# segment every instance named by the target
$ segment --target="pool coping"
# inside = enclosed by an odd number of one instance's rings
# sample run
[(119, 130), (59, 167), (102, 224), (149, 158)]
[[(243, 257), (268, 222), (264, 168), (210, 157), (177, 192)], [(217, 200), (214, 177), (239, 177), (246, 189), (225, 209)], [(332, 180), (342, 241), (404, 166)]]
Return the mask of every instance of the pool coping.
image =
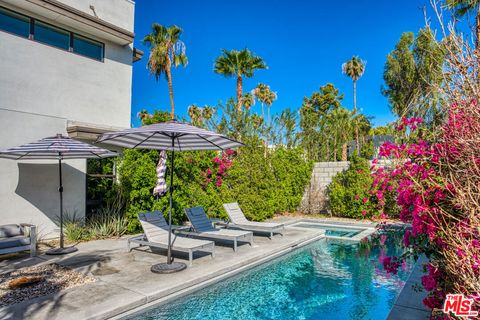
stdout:
[(301, 227), (296, 225), (304, 223), (312, 224), (321, 225), (329, 227), (340, 228), (361, 230), (360, 232), (352, 237), (348, 237), (330, 236), (325, 235), (326, 238), (336, 240), (349, 241), (358, 242), (367, 237), (371, 235), (377, 231), (376, 227), (377, 225), (375, 222), (374, 224), (370, 223), (368, 225), (364, 223), (346, 222), (342, 224), (337, 223), (337, 221), (327, 220), (300, 219), (288, 225), (291, 227), (302, 228), (306, 227)]

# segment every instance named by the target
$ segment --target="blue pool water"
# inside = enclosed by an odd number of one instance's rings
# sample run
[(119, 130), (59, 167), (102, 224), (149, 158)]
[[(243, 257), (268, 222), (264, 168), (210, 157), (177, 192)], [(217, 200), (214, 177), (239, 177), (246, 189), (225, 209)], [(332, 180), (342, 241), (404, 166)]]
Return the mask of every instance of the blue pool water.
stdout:
[(170, 303), (159, 306), (131, 319), (137, 320), (182, 319), (314, 319), (382, 319), (386, 318), (409, 273), (410, 265), (404, 265), (397, 275), (387, 275), (379, 261), (383, 255), (399, 254), (401, 250), (398, 237), (380, 235), (370, 242), (356, 244), (324, 239), (284, 256)]

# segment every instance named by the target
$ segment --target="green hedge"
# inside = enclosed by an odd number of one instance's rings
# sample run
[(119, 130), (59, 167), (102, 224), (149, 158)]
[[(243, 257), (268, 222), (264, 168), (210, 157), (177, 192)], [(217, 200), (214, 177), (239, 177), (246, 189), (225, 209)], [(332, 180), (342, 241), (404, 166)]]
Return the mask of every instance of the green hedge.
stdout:
[(366, 218), (370, 217), (370, 192), (372, 184), (372, 180), (370, 170), (370, 166), (368, 160), (353, 155), (350, 161), (350, 166), (346, 171), (338, 173), (332, 180), (329, 189), (330, 208), (333, 215), (337, 216), (355, 218)]
[[(264, 149), (256, 138), (246, 143), (233, 158), (232, 166), (228, 169), (221, 186), (216, 186), (214, 181), (207, 184), (203, 173), (209, 168), (216, 168), (212, 159), (220, 154), (214, 151), (202, 152), (180, 152), (175, 155), (173, 222), (178, 224), (186, 220), (183, 209), (194, 206), (203, 206), (210, 217), (227, 217), (221, 204), (229, 202), (238, 202), (249, 220), (260, 221), (270, 218), (276, 213), (296, 210), (300, 204), (305, 187), (309, 180), (313, 167), (313, 163), (305, 159), (301, 149), (288, 149), (281, 147), (269, 151), (267, 157), (264, 156)], [(130, 222), (129, 227), (130, 231), (140, 230), (137, 218), (138, 213), (155, 209), (161, 209), (166, 216), (168, 212), (168, 194), (156, 200), (152, 194), (156, 181), (156, 174), (155, 169), (158, 159), (158, 151), (132, 150), (125, 150), (124, 155), (119, 165), (119, 172), (122, 189), (126, 198), (126, 211)], [(169, 172), (167, 169), (167, 185)]]

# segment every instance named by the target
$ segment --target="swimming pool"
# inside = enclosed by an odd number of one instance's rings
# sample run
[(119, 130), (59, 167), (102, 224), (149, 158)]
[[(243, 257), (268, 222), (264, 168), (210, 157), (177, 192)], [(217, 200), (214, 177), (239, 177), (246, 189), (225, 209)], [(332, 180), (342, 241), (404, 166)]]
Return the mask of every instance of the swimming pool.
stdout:
[(337, 227), (323, 224), (315, 223), (298, 223), (293, 226), (298, 227), (305, 228), (318, 229), (325, 230), (325, 235), (327, 236), (338, 237), (345, 237), (349, 238), (353, 237), (363, 231), (365, 229), (361, 229), (346, 227)]
[(143, 313), (129, 318), (133, 320), (188, 319), (352, 319), (382, 319), (386, 318), (409, 273), (410, 265), (404, 265), (397, 275), (387, 275), (379, 263), (382, 256), (400, 253), (399, 237), (383, 234), (368, 242), (354, 243), (323, 239), (279, 258), (167, 304), (158, 306)]

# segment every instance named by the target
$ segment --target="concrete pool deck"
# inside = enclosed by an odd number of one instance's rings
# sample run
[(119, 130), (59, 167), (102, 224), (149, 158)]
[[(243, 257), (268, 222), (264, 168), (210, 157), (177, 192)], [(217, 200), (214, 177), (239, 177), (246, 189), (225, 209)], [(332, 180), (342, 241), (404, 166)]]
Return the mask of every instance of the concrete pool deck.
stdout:
[[(94, 276), (97, 282), (61, 291), (57, 293), (0, 308), (0, 319), (63, 319), (101, 319), (118, 318), (128, 312), (173, 299), (260, 264), (324, 237), (324, 231), (319, 229), (301, 228), (290, 225), (306, 219), (288, 220), (284, 236), (277, 235), (271, 240), (266, 237), (255, 236), (253, 248), (246, 244), (240, 245), (236, 254), (230, 244), (222, 245), (217, 243), (215, 260), (209, 255), (195, 257), (192, 266), (179, 273), (167, 275), (154, 274), (149, 270), (152, 264), (166, 261), (164, 254), (155, 254), (145, 247), (127, 252), (127, 238), (92, 241), (78, 244), (78, 252), (64, 256), (41, 256), (33, 258), (0, 261), (0, 273), (27, 266), (45, 264), (54, 262), (73, 269), (84, 274)], [(188, 262), (188, 255), (176, 255), (176, 261)], [(324, 222), (324, 221), (309, 219), (309, 222)], [(357, 227), (367, 227), (361, 224), (353, 224)]]

